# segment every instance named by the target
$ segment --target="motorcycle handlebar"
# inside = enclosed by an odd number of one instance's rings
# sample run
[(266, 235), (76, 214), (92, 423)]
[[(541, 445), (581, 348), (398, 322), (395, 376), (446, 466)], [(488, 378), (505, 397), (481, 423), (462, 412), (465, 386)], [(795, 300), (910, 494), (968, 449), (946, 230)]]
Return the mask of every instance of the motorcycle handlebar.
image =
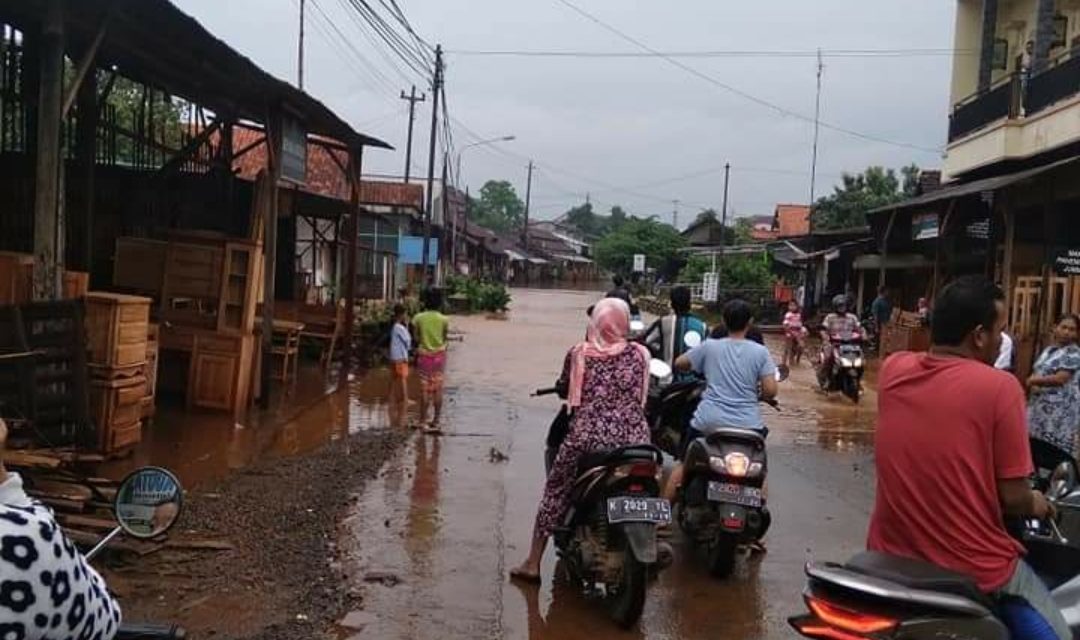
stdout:
[(538, 397), (555, 394), (559, 391), (557, 387), (551, 387), (547, 388), (539, 389), (533, 392), (532, 397)]
[(781, 409), (780, 403), (774, 398), (759, 398), (759, 401), (770, 406), (777, 411), (780, 411)]

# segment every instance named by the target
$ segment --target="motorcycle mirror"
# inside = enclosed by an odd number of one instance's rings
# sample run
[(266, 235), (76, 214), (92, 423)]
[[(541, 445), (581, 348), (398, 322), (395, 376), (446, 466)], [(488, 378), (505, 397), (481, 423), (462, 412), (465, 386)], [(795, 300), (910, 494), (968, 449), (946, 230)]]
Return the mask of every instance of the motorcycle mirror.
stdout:
[(1059, 500), (1065, 497), (1075, 488), (1077, 483), (1076, 470), (1075, 466), (1068, 461), (1064, 461), (1057, 466), (1053, 471), (1050, 477), (1048, 497)]
[(654, 358), (650, 362), (649, 367), (650, 375), (661, 379), (666, 378), (672, 375), (672, 367), (662, 360)]
[(702, 342), (702, 335), (696, 331), (689, 331), (685, 333), (683, 340), (685, 346), (692, 349), (698, 347)]
[(136, 470), (127, 476), (119, 487), (114, 505), (117, 522), (124, 532), (133, 537), (141, 539), (153, 538), (161, 535), (173, 527), (180, 515), (183, 503), (182, 488), (177, 478), (170, 471), (157, 467), (145, 467)]

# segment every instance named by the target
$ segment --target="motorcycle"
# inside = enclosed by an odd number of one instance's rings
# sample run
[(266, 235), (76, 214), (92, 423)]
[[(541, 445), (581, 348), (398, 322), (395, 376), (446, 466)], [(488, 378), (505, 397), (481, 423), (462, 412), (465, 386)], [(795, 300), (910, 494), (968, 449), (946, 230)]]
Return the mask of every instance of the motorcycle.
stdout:
[[(839, 391), (856, 403), (860, 401), (864, 371), (863, 336), (857, 331), (848, 336), (833, 336), (828, 344), (823, 346), (817, 373), (819, 385), (825, 393)], [(832, 349), (831, 368), (825, 371), (826, 360), (825, 349)]]
[[(553, 538), (562, 567), (570, 581), (581, 588), (585, 595), (602, 601), (610, 617), (623, 628), (629, 628), (637, 622), (643, 612), (649, 578), (662, 567), (657, 542), (657, 527), (671, 523), (671, 503), (659, 497), (663, 461), (661, 452), (651, 445), (641, 444), (586, 455), (580, 462), (570, 500), (571, 505), (560, 528), (555, 531)], [(664, 363), (654, 360), (649, 369), (654, 374), (665, 374)], [(557, 393), (556, 387), (535, 391), (535, 396)]]
[[(91, 561), (116, 537), (123, 534), (139, 539), (150, 539), (159, 537), (172, 528), (179, 518), (183, 504), (182, 488), (176, 477), (167, 470), (156, 467), (144, 467), (131, 472), (119, 485), (114, 502), (114, 512), (118, 525), (98, 542), (85, 556), (87, 561)], [(115, 640), (183, 640), (187, 633), (178, 626), (132, 623), (123, 623), (115, 635)]]
[[(789, 618), (789, 624), (803, 636), (811, 638), (914, 640), (924, 638), (952, 638), (958, 640), (1008, 640), (1011, 634), (999, 616), (999, 604), (980, 591), (970, 577), (923, 562), (876, 552), (863, 552), (843, 564), (811, 563), (805, 568), (809, 580), (803, 595), (809, 612)], [(1048, 498), (1057, 508), (1058, 518), (1045, 521), (1023, 520), (1011, 529), (1029, 551), (1025, 558), (1047, 585), (1074, 636), (1080, 635), (1080, 492), (1076, 461), (1047, 443), (1031, 441), (1037, 471), (1034, 487), (1045, 490)]]

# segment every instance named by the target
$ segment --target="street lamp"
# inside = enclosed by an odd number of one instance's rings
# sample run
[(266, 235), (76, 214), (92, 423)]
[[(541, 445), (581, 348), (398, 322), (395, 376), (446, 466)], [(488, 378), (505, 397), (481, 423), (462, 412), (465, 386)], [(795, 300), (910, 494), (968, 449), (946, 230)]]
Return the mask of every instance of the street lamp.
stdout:
[(505, 136), (479, 141), (465, 146), (460, 149), (457, 155), (456, 164), (456, 174), (460, 180), (461, 172), (461, 158), (464, 152), (468, 149), (500, 142), (507, 142), (516, 140), (516, 135), (508, 135)]

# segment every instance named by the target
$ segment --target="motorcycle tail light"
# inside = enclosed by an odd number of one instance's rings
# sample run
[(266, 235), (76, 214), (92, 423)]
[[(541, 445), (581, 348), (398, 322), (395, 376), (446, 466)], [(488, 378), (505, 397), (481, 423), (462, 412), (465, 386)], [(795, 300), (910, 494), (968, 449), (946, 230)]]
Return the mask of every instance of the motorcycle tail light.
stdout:
[(744, 454), (735, 452), (725, 455), (723, 459), (726, 470), (728, 474), (734, 477), (744, 477), (749, 473), (750, 463), (749, 457)]
[(651, 463), (639, 463), (630, 467), (629, 476), (636, 477), (655, 478), (658, 470), (657, 465)]
[[(811, 637), (834, 638), (842, 639), (849, 638), (860, 638), (865, 635), (879, 633), (895, 629), (899, 624), (898, 620), (884, 616), (851, 610), (812, 596), (806, 596), (806, 603), (813, 614), (836, 631), (848, 632), (848, 635), (820, 635)], [(852, 633), (861, 635), (849, 635)]]
[(827, 640), (866, 640), (865, 636), (852, 634), (832, 627), (826, 626), (812, 619), (805, 621), (801, 621), (793, 623), (795, 630), (800, 634), (806, 637)]

